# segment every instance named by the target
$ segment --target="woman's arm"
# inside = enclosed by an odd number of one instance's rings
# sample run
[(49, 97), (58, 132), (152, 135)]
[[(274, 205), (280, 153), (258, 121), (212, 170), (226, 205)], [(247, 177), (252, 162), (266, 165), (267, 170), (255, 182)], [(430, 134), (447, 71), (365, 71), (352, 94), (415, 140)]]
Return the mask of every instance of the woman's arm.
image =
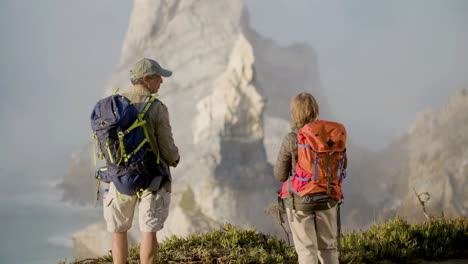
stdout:
[(290, 172), (292, 168), (293, 152), (293, 148), (297, 147), (295, 146), (296, 134), (294, 133), (290, 133), (285, 136), (281, 145), (280, 149), (274, 169), (274, 174), (275, 178), (282, 182), (286, 181), (288, 179)]

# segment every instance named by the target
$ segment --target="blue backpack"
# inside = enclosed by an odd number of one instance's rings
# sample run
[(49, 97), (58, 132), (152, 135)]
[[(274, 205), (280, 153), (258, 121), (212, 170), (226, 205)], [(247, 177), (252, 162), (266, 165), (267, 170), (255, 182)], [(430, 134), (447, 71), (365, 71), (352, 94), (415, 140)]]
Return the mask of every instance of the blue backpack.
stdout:
[[(107, 183), (112, 182), (120, 193), (128, 195), (140, 195), (150, 184), (153, 179), (157, 176), (166, 178), (168, 174), (160, 161), (159, 150), (156, 155), (150, 148), (148, 130), (147, 130), (145, 117), (152, 104), (157, 100), (155, 95), (145, 102), (139, 110), (135, 107), (129, 99), (119, 94), (114, 94), (97, 102), (91, 114), (91, 125), (97, 147), (96, 155), (101, 159), (106, 160), (106, 166), (99, 168), (96, 174), (96, 179)], [(99, 200), (99, 187), (97, 196)]]

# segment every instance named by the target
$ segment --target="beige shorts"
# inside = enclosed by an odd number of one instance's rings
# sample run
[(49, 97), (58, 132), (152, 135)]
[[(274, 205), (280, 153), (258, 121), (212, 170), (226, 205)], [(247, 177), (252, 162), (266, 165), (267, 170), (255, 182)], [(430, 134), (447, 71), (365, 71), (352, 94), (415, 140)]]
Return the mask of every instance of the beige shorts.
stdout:
[(156, 192), (145, 190), (140, 199), (135, 195), (131, 196), (120, 194), (111, 182), (108, 193), (103, 199), (104, 217), (107, 224), (107, 230), (110, 232), (126, 232), (131, 228), (136, 205), (139, 204), (138, 211), (139, 227), (142, 232), (156, 232), (162, 229), (168, 216), (169, 207), (171, 198), (169, 193), (163, 188)]

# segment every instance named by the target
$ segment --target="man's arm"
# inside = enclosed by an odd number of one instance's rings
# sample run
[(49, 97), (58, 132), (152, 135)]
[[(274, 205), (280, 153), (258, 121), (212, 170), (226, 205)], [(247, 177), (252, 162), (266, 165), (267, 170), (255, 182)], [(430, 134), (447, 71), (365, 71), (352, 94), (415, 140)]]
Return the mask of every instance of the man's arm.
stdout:
[(156, 137), (158, 142), (159, 150), (161, 157), (166, 161), (169, 166), (176, 167), (180, 159), (179, 152), (177, 147), (174, 142), (171, 125), (170, 125), (168, 109), (163, 103), (159, 103), (155, 105), (157, 111), (157, 115), (155, 117), (156, 121), (155, 130)]

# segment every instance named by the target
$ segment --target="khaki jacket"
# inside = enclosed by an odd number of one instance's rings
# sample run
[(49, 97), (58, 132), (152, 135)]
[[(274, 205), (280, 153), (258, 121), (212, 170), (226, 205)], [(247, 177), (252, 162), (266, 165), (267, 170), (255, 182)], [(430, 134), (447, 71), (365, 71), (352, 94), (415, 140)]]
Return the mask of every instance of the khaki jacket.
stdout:
[[(151, 148), (156, 155), (159, 149), (160, 159), (165, 167), (169, 174), (169, 179), (163, 183), (163, 187), (170, 192), (171, 190), (171, 180), (172, 182), (169, 166), (176, 167), (180, 159), (178, 148), (174, 142), (171, 125), (170, 125), (168, 109), (161, 101), (153, 103), (146, 116), (147, 126), (149, 134)], [(134, 104), (137, 109), (140, 109), (145, 100), (152, 95), (147, 88), (139, 85), (134, 85), (121, 94), (129, 99)]]

